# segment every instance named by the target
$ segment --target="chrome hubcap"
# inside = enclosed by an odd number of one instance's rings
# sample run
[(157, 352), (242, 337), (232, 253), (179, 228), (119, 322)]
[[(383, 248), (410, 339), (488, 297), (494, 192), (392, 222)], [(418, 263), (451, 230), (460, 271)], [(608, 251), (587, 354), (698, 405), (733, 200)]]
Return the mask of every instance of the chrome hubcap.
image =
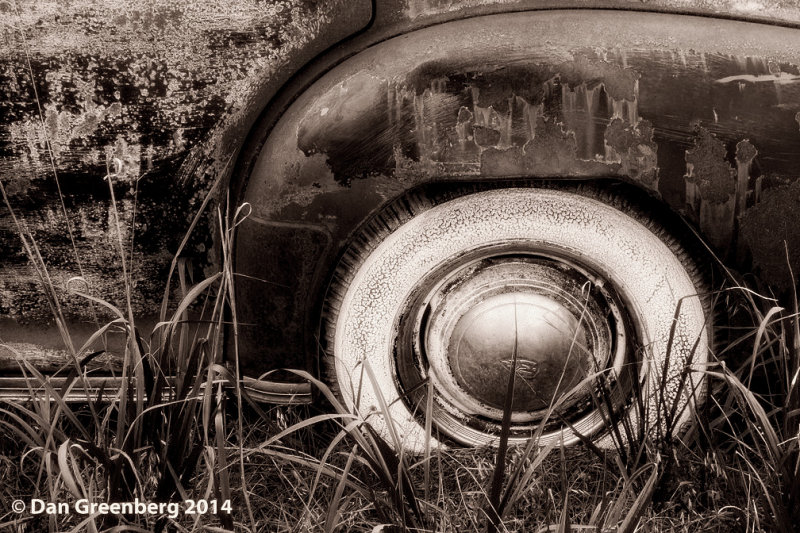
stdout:
[(521, 411), (534, 411), (547, 408), (552, 398), (576, 385), (592, 371), (595, 365), (587, 346), (586, 333), (576, 317), (557, 301), (533, 292), (499, 294), (488, 298), (468, 310), (457, 322), (448, 343), (448, 361), (458, 384), (477, 399), (493, 407), (503, 409), (509, 376), (513, 367), (516, 378), (513, 409)]
[(579, 426), (592, 406), (592, 392), (597, 386), (596, 375), (622, 368), (625, 356), (625, 326), (614, 299), (592, 273), (564, 258), (555, 255), (503, 249), (476, 253), (474, 257), (464, 257), (455, 265), (444, 266), (419, 285), (399, 323), (396, 362), (400, 384), (412, 400), (421, 396), (415, 389), (429, 377), (435, 391), (435, 421), (440, 430), (464, 441), (465, 426), (478, 433), (496, 432), (502, 419), (512, 368), (514, 373), (514, 389), (511, 418), (517, 432), (528, 432), (542, 423), (560, 427), (563, 418)]

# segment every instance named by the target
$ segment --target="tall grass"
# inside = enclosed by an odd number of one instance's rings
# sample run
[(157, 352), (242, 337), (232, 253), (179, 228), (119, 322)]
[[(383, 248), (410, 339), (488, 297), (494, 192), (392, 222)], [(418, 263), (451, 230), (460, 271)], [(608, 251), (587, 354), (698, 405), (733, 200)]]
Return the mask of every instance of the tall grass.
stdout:
[[(508, 424), (503, 424), (497, 448), (481, 450), (440, 449), (415, 461), (408, 461), (390, 426), (389, 433), (394, 446), (389, 448), (370, 428), (365, 417), (347, 410), (321, 383), (308, 376), (333, 405), (336, 413), (293, 425), (251, 452), (275, 456), (315, 476), (303, 516), (313, 515), (313, 499), (327, 477), (334, 496), (318, 505), (329, 505), (324, 531), (333, 531), (338, 518), (343, 529), (352, 526), (345, 508), (367, 500), (376, 512), (375, 522), (388, 524), (384, 530), (437, 531), (479, 530), (586, 531), (795, 531), (798, 523), (798, 468), (800, 464), (798, 445), (798, 334), (800, 322), (796, 300), (790, 313), (774, 306), (775, 299), (760, 297), (740, 284), (715, 294), (736, 302), (747, 323), (743, 329), (731, 328), (727, 342), (718, 343), (708, 365), (700, 370), (709, 382), (710, 399), (703, 407), (692, 356), (670, 386), (678, 386), (678, 396), (692, 397), (701, 407), (690, 430), (677, 427), (684, 410), (662, 387), (657, 391), (656, 413), (648, 413), (644, 402), (634, 403), (635, 418), (657, 421), (654, 431), (645, 431), (613, 407), (611, 392), (602, 390), (595, 400), (607, 416), (606, 423), (619, 446), (603, 451), (587, 440), (583, 447), (539, 446), (539, 432), (534, 433), (524, 447), (508, 447)], [(323, 456), (311, 455), (301, 458), (274, 447), (281, 436), (327, 422), (331, 438)], [(513, 382), (510, 378), (505, 415), (512, 410)], [(735, 360), (744, 352), (747, 356), (732, 369), (721, 357)], [(457, 484), (454, 495), (442, 492), (454, 479)], [(463, 510), (459, 521), (450, 514), (454, 508)], [(366, 363), (367, 386), (375, 386)], [(438, 475), (438, 487), (430, 487), (430, 480)], [(429, 421), (430, 401), (424, 416)], [(635, 374), (630, 382), (641, 383)]]
[[(232, 499), (229, 475), (228, 430), (223, 385), (238, 387), (238, 381), (223, 364), (222, 336), (226, 315), (234, 300), (233, 279), (229, 258), (235, 225), (241, 221), (242, 209), (228, 217), (217, 211), (224, 269), (189, 287), (186, 263), (175, 260), (169, 278), (176, 269), (179, 278), (178, 301), (172, 304), (169, 297), (176, 292), (167, 288), (161, 311), (161, 320), (147, 338), (138, 330), (131, 302), (132, 287), (113, 184), (117, 172), (107, 175), (111, 197), (112, 233), (116, 234), (121, 267), (120, 278), (126, 298), (121, 307), (86, 291), (81, 278), (73, 278), (66, 289), (71, 297), (80, 297), (106, 311), (109, 318), (81, 347), (74, 347), (67, 322), (61, 311), (60, 294), (52, 282), (34, 241), (16, 217), (17, 230), (30, 260), (37, 273), (72, 363), (55, 374), (67, 377), (59, 390), (24, 358), (18, 357), (20, 368), (30, 384), (30, 400), (23, 403), (8, 402), (0, 408), (3, 437), (15, 437), (25, 446), (19, 460), (19, 470), (29, 477), (29, 496), (55, 503), (85, 498), (90, 502), (165, 501), (208, 493), (221, 502)], [(73, 386), (91, 390), (86, 363), (102, 351), (95, 349), (108, 332), (121, 332), (125, 337), (119, 389), (109, 390), (102, 386), (96, 394), (87, 395), (85, 404), (69, 403), (64, 399)], [(132, 523), (159, 530), (177, 517), (120, 517), (96, 514), (87, 517), (51, 516), (46, 519), (48, 529), (97, 530)], [(233, 528), (232, 515), (222, 512), (217, 516), (222, 527)], [(194, 483), (199, 471), (206, 472), (206, 487), (199, 487)], [(38, 517), (29, 516), (13, 522), (21, 527)], [(13, 215), (13, 210), (3, 189), (4, 202)]]
[[(677, 431), (678, 407), (662, 390), (656, 432), (644, 432), (617, 410), (610, 390), (600, 389), (595, 398), (618, 445), (610, 450), (599, 449), (587, 438), (581, 446), (540, 445), (541, 428), (522, 447), (508, 445), (514, 383), (512, 363), (503, 423), (497, 447), (480, 449), (433, 448), (432, 383), (420, 408), (429, 440), (422, 457), (406, 454), (400, 432), (389, 422), (387, 435), (376, 434), (367, 421), (375, 414), (348, 408), (326, 385), (305, 371), (294, 372), (314, 385), (325, 407), (268, 408), (251, 400), (239, 384), (235, 279), (231, 259), (235, 229), (248, 214), (248, 206), (215, 210), (221, 260), (218, 272), (193, 283), (189, 264), (180, 257), (187, 236), (171, 265), (158, 324), (153, 332), (139, 332), (130, 301), (132, 285), (113, 191), (116, 169), (110, 169), (109, 182), (126, 302), (108, 302), (93, 294), (79, 278), (71, 280), (68, 292), (107, 312), (108, 318), (82, 347), (74, 345), (61, 309), (62, 294), (52, 283), (45, 264), (23, 222), (16, 222), (21, 241), (39, 278), (71, 361), (59, 374), (68, 378), (60, 388), (20, 356), (20, 369), (30, 380), (30, 399), (0, 404), (0, 474), (5, 482), (0, 503), (0, 526), (19, 531), (350, 531), (617, 531), (792, 531), (800, 521), (800, 390), (800, 313), (796, 296), (789, 311), (745, 288), (740, 279), (720, 294), (735, 306), (743, 329), (732, 329), (706, 370), (711, 398), (697, 414), (698, 423), (686, 433)], [(231, 502), (232, 511), (205, 515), (50, 516), (10, 513), (8, 501), (33, 497), (51, 501), (179, 501), (203, 498)], [(103, 335), (120, 331), (125, 337), (120, 389), (99, 388), (79, 404), (64, 401), (71, 389), (89, 385), (87, 363), (101, 353)], [(696, 388), (686, 368), (678, 385), (691, 396)], [(223, 360), (223, 329), (230, 329), (232, 349)], [(375, 386), (374, 372), (367, 361), (364, 367), (364, 386)], [(190, 227), (195, 228), (211, 204), (209, 195)], [(641, 420), (650, 417), (641, 401), (633, 406)], [(382, 395), (375, 391), (383, 414), (390, 412)], [(0, 185), (7, 208), (14, 212)], [(558, 416), (555, 404), (547, 416)]]
[[(719, 444), (720, 448), (737, 453), (745, 465), (740, 471), (742, 486), (755, 486), (769, 515), (758, 517), (757, 513), (765, 511), (754, 508), (748, 511), (755, 519), (771, 523), (775, 531), (786, 532), (796, 531), (800, 520), (800, 382), (800, 309), (796, 292), (792, 291), (789, 300), (792, 307), (788, 310), (774, 304), (775, 300), (754, 297), (753, 293), (745, 292), (745, 299), (751, 322), (748, 332), (736, 341), (749, 347), (749, 355), (735, 368), (730, 370), (723, 359), (715, 369), (706, 372), (724, 393), (712, 396), (718, 413), (710, 422), (709, 427), (726, 435), (728, 439)], [(797, 283), (787, 256), (787, 262), (793, 286)]]

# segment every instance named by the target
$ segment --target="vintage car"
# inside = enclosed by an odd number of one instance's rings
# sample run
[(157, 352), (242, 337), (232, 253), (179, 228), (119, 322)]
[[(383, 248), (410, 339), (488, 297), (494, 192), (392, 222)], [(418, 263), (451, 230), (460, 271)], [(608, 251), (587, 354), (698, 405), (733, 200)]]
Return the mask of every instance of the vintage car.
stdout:
[(197, 275), (218, 269), (220, 231), (212, 208), (182, 245), (191, 221), (210, 194), (219, 206), (244, 206), (235, 237), (238, 361), (250, 391), (266, 401), (311, 402), (312, 386), (285, 369), (303, 369), (327, 382), (346, 404), (368, 414), (378, 433), (387, 433), (386, 415), (412, 450), (422, 442), (427, 412), (440, 439), (468, 444), (493, 443), (512, 395), (512, 439), (522, 439), (541, 426), (543, 440), (610, 442), (604, 409), (650, 408), (636, 423), (658, 425), (660, 404), (678, 405), (681, 425), (704, 394), (702, 367), (714, 353), (715, 324), (726, 323), (724, 299), (714, 297), (730, 278), (713, 274), (717, 260), (758, 288), (779, 297), (796, 289), (791, 267), (800, 265), (800, 7), (782, 0), (375, 0), (198, 1), (78, 0), (69, 4), (0, 0), (5, 19), (0, 90), (0, 149), (4, 203), (0, 208), (0, 394), (14, 398), (23, 386), (15, 353), (55, 369), (64, 351), (41, 280), (19, 236), (30, 236), (76, 339), (86, 339), (98, 324), (85, 300), (67, 294), (70, 284), (110, 302), (126, 305), (117, 241), (131, 249), (130, 305), (143, 325), (154, 322), (173, 257), (178, 250)]

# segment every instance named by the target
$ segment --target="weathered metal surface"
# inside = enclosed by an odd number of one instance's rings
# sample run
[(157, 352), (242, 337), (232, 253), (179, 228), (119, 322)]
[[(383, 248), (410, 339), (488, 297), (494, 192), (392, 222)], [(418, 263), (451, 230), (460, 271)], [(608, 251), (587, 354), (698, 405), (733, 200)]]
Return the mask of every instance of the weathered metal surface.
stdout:
[[(717, 22), (716, 42), (701, 42), (676, 25), (709, 24), (699, 19), (677, 19), (665, 29), (658, 17), (637, 15), (637, 28), (621, 27), (620, 14), (596, 13), (590, 17), (572, 13), (501, 16), (455, 24), (460, 27), (431, 29), (416, 38), (378, 46), (331, 73), (289, 111), (261, 152), (247, 196), (255, 200), (256, 213), (264, 219), (315, 221), (313, 209), (327, 195), (358, 189), (354, 182), (369, 175), (378, 191), (392, 192), (392, 182), (416, 183), (433, 177), (496, 176), (618, 176), (635, 181), (665, 196), (676, 209), (683, 210), (685, 182), (700, 180), (699, 196), (720, 204), (735, 191), (725, 143), (750, 139), (751, 144), (769, 154), (761, 169), (792, 175), (798, 164), (792, 152), (796, 129), (793, 124), (799, 85), (795, 83), (798, 34), (790, 30), (779, 31), (785, 39), (779, 42), (774, 28)], [(759, 38), (763, 56), (752, 57), (736, 39), (746, 42)], [(545, 24), (568, 27), (560, 42)], [(666, 175), (659, 165), (677, 164), (681, 173)], [(531, 37), (544, 31), (549, 44), (541, 46)], [(591, 35), (597, 26), (620, 31)], [(644, 45), (634, 45), (644, 34), (651, 40)], [(390, 53), (392, 48), (403, 45), (403, 55)], [(658, 149), (671, 150), (667, 157), (658, 157)], [(499, 45), (500, 24), (507, 37)], [(703, 166), (697, 179), (690, 168)]]
[[(334, 252), (347, 234), (377, 206), (415, 184), (439, 177), (538, 175), (617, 176), (659, 193), (671, 205), (684, 210), (689, 180), (685, 152), (695, 146), (693, 119), (725, 145), (725, 159), (736, 173), (735, 217), (751, 207), (761, 192), (777, 185), (789, 187), (796, 173), (794, 154), (798, 92), (798, 38), (789, 30), (714, 22), (631, 20), (632, 14), (575, 12), (571, 14), (510, 15), (508, 25), (468, 20), (462, 34), (430, 29), (433, 40), (424, 46), (401, 37), (401, 53), (380, 45), (355, 62), (365, 70), (385, 68), (378, 78), (350, 76), (351, 100), (329, 91), (346, 78), (327, 77), (328, 94), (315, 87), (312, 93), (333, 102), (315, 119), (289, 114), (287, 120), (304, 125), (303, 141), (291, 131), (286, 146), (269, 145), (260, 154), (283, 150), (280, 167), (265, 163), (254, 175), (266, 176), (256, 216), (243, 232), (252, 249), (240, 250), (243, 270), (281, 283), (258, 283), (247, 306), (277, 338), (251, 331), (253, 353), (281, 363), (300, 360), (301, 345), (314, 347), (314, 303)], [(68, 317), (87, 320), (95, 313), (81, 298), (68, 298), (63, 290), (73, 276), (83, 276), (93, 294), (123, 305), (117, 230), (105, 175), (112, 170), (122, 237), (131, 256), (134, 311), (150, 315), (161, 298), (166, 270), (190, 217), (214, 182), (224, 191), (236, 157), (252, 125), (270, 102), (250, 149), (258, 154), (266, 131), (300, 91), (344, 58), (389, 36), (442, 21), (505, 10), (593, 7), (692, 12), (790, 24), (800, 23), (800, 7), (784, 1), (584, 0), (378, 0), (372, 27), (347, 46), (335, 49), (296, 77), (295, 71), (329, 46), (368, 24), (372, 14), (369, 0), (320, 2), (309, 0), (193, 0), (189, 2), (85, 0), (69, 2), (0, 0), (0, 177), (25, 230), (35, 237)], [(0, 317), (30, 324), (50, 319), (50, 312), (4, 204), (0, 206)], [(215, 261), (212, 220), (207, 220), (185, 253), (199, 270)], [(762, 273), (777, 272), (769, 243), (746, 239)], [(756, 215), (776, 226), (768, 208), (743, 216), (744, 235), (756, 235)], [(747, 138), (758, 154), (747, 163), (734, 163), (734, 146)], [(509, 47), (524, 50), (532, 42), (542, 43), (534, 55), (506, 56)], [(718, 237), (747, 255), (735, 233)], [(675, 99), (666, 86), (682, 94), (680, 111), (673, 114)], [(262, 347), (278, 339), (283, 356)], [(692, 216), (702, 224), (703, 199)], [(795, 238), (790, 227), (770, 233)], [(288, 279), (282, 268), (302, 273)], [(290, 234), (291, 248), (279, 244)], [(0, 341), (10, 328), (2, 323)]]
[[(789, 0), (593, 0), (436, 0), (406, 0), (402, 2), (378, 0), (378, 13), (387, 18), (392, 17), (414, 20), (420, 18), (442, 16), (469, 9), (495, 9), (499, 6), (521, 9), (544, 8), (609, 8), (688, 13), (747, 18), (788, 22), (800, 22), (800, 9), (795, 1)], [(387, 9), (381, 10), (384, 3)]]
[[(216, 180), (224, 178), (255, 117), (290, 74), (317, 54), (366, 24), (371, 14), (369, 2), (294, 0), (259, 1), (191, 0), (187, 2), (86, 0), (71, 3), (13, 0), (0, 2), (0, 178), (23, 231), (34, 237), (68, 318), (90, 321), (98, 310), (79, 297), (68, 297), (63, 289), (71, 278), (82, 276), (82, 288), (121, 307), (125, 305), (118, 239), (123, 240), (133, 285), (132, 306), (138, 316), (156, 313), (165, 285), (167, 268), (197, 208)], [(17, 234), (19, 230), (4, 203), (0, 203), (0, 317), (27, 324), (52, 320), (52, 314)], [(184, 252), (199, 273), (214, 262), (212, 235), (215, 222), (209, 216)], [(103, 178), (112, 172), (119, 222), (113, 213), (108, 182)], [(4, 325), (0, 331), (0, 342), (14, 333)]]
[[(525, 178), (618, 179), (645, 189), (696, 224), (722, 256), (747, 256), (747, 239), (738, 232), (739, 220), (754, 220), (759, 195), (778, 182), (793, 182), (800, 173), (796, 147), (800, 139), (795, 116), (800, 107), (800, 33), (793, 29), (702, 18), (630, 13), (570, 11), (488, 16), (435, 26), (376, 45), (332, 70), (291, 106), (276, 125), (255, 161), (245, 197), (254, 207), (253, 225), (258, 225), (262, 252), (269, 257), (282, 249), (282, 241), (270, 237), (270, 228), (302, 227), (328, 237), (329, 245), (302, 260), (328, 265), (356, 226), (384, 203), (411, 188), (429, 182)], [(292, 301), (292, 312), (305, 308), (311, 326), (327, 271), (322, 270), (311, 284), (296, 280), (281, 293), (281, 301)], [(756, 267), (766, 273), (774, 260), (774, 243), (748, 247)], [(800, 241), (787, 230), (761, 235), (762, 240), (788, 234), (790, 254), (798, 254)], [(280, 316), (254, 306), (251, 323), (281, 320)], [(255, 261), (239, 265), (270, 277)], [(297, 337), (294, 344), (315, 347), (314, 339)], [(789, 285), (777, 278), (769, 281), (784, 288)], [(270, 288), (258, 300), (270, 302)]]

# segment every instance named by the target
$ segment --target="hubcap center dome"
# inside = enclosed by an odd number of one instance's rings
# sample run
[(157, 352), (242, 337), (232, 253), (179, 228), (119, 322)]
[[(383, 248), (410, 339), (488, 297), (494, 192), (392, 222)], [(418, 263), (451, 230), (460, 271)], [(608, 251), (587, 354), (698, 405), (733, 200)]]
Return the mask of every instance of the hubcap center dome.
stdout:
[(412, 338), (417, 338), (424, 361), (443, 408), (459, 416), (471, 416), (497, 424), (502, 419), (512, 366), (515, 377), (511, 421), (525, 424), (543, 419), (552, 403), (558, 415), (583, 409), (590, 401), (594, 380), (587, 378), (611, 364), (613, 348), (611, 311), (588, 273), (559, 258), (533, 254), (516, 253), (489, 255), (463, 263), (460, 268), (451, 268), (427, 294), (418, 314), (417, 329)]
[(458, 319), (448, 345), (448, 358), (457, 383), (481, 402), (503, 410), (510, 373), (514, 369), (515, 376), (513, 409), (519, 411), (535, 411), (547, 408), (554, 397), (570, 390), (592, 372), (593, 359), (587, 345), (587, 335), (579, 321), (564, 305), (546, 296), (530, 292), (512, 292), (491, 296), (472, 307)]

